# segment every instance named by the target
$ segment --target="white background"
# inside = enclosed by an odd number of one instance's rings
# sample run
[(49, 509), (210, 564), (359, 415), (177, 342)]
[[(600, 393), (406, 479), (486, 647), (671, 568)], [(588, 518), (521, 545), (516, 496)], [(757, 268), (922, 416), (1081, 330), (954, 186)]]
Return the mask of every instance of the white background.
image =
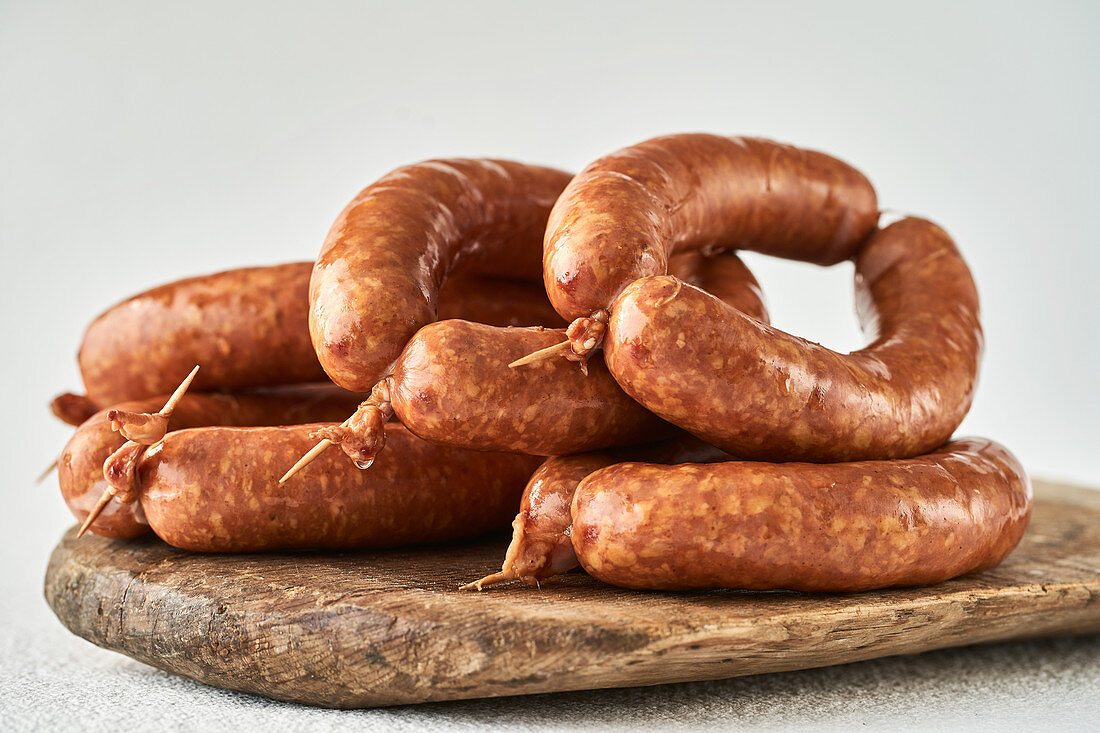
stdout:
[[(313, 258), (334, 215), (357, 190), (394, 166), (434, 156), (496, 156), (576, 169), (605, 152), (664, 132), (697, 131), (762, 135), (830, 152), (860, 167), (874, 181), (885, 208), (929, 216), (953, 234), (972, 267), (982, 295), (987, 346), (978, 398), (960, 432), (990, 436), (1012, 447), (1034, 474), (1100, 486), (1097, 435), (1100, 316), (1096, 290), (1100, 151), (1100, 5), (1085, 3), (605, 3), (222, 3), (14, 2), (0, 1), (0, 242), (3, 246), (2, 333), (3, 442), (9, 479), (1, 520), (8, 627), (34, 623), (44, 635), (57, 631), (37, 593), (48, 549), (70, 521), (52, 480), (35, 489), (31, 479), (56, 456), (70, 431), (50, 418), (45, 405), (55, 393), (80, 387), (74, 356), (83, 330), (94, 315), (126, 295), (169, 280), (230, 267)], [(845, 351), (862, 344), (852, 313), (850, 266), (824, 269), (750, 256), (778, 326)]]

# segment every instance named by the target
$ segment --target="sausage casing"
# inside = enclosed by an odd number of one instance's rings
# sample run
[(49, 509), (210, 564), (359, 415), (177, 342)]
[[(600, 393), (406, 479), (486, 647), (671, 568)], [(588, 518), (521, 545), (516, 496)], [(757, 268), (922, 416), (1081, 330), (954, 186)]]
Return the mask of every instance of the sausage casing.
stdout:
[(177, 281), (138, 294), (105, 311), (88, 328), (77, 356), (88, 397), (99, 406), (171, 393), (197, 363), (202, 367), (192, 386), (195, 390), (224, 389), (322, 381), (326, 379), (309, 342), (306, 317), (310, 263), (299, 262), (279, 266), (243, 268)]
[(460, 273), (445, 280), (439, 294), (438, 319), (443, 320), (455, 318), (499, 327), (518, 326), (535, 326), (556, 327), (565, 326), (563, 319), (554, 311), (547, 298), (541, 282), (512, 278)]
[[(171, 429), (215, 425), (277, 425), (340, 419), (355, 406), (361, 397), (330, 385), (316, 385), (276, 389), (264, 392), (232, 394), (187, 393), (177, 404), (171, 420)], [(103, 469), (105, 460), (127, 441), (113, 430), (106, 409), (95, 414), (77, 429), (63, 450), (58, 462), (58, 479), (63, 499), (76, 518), (82, 522), (108, 487)], [(111, 501), (90, 527), (90, 531), (108, 537), (125, 538), (138, 536), (149, 530), (140, 504)], [(119, 404), (117, 408), (137, 412), (154, 413), (163, 406), (166, 396)]]
[(571, 175), (557, 170), (506, 161), (453, 159), (428, 161), (395, 170), (362, 191), (340, 214), (328, 235), (314, 268), (310, 288), (309, 325), (315, 350), (326, 372), (337, 384), (353, 391), (368, 391), (387, 374), (403, 348), (418, 329), (437, 320), (438, 290), (452, 270), (536, 280), (540, 274), (541, 241), (550, 209)]
[(676, 251), (713, 247), (750, 250), (826, 265), (849, 259), (878, 222), (877, 200), (873, 187), (860, 172), (831, 156), (766, 140), (701, 134), (682, 134), (655, 138), (618, 151), (593, 162), (574, 178), (556, 203), (548, 221), (544, 243), (543, 272), (545, 288), (556, 311), (569, 320), (585, 317), (608, 307), (628, 284), (639, 278), (666, 274), (669, 255)]
[(510, 369), (507, 364), (527, 354), (563, 341), (563, 329), (524, 328), (501, 329), (459, 320), (447, 320), (426, 325), (409, 342), (395, 367), (390, 394), (395, 415), (414, 433), (434, 442), (481, 450), (504, 450), (547, 456), (655, 440), (671, 434), (674, 429), (628, 397), (616, 383), (600, 359), (589, 364), (587, 376), (563, 359), (546, 360), (522, 369)]
[(949, 236), (934, 223), (910, 217), (886, 227), (871, 238), (856, 258), (856, 283), (861, 322), (874, 339), (865, 349), (844, 355), (761, 323), (695, 288), (668, 277), (645, 278), (632, 283), (615, 302), (605, 348), (606, 365), (626, 392), (654, 413), (737, 456), (763, 460), (803, 460), (820, 462), (917, 456), (945, 443), (966, 414), (972, 401), (983, 344), (977, 292), (969, 270)]
[[(586, 375), (562, 359), (548, 359), (517, 369), (508, 368), (511, 361), (563, 341), (565, 335), (562, 329), (498, 328), (456, 320), (434, 322), (414, 334), (394, 367), (389, 397), (396, 417), (417, 435), (433, 442), (481, 450), (500, 450), (542, 455), (559, 455), (659, 440), (674, 433), (669, 426), (626, 395), (609, 374), (601, 358), (591, 360)], [(753, 317), (765, 321), (768, 316), (757, 281), (736, 254), (723, 253), (708, 258), (692, 253), (673, 258), (672, 269), (689, 280), (697, 282)]]
[(210, 552), (240, 552), (303, 548), (332, 549), (372, 548), (451, 540), (506, 526), (538, 459), (528, 456), (459, 450), (427, 443), (393, 422), (385, 427), (390, 448), (366, 471), (358, 470), (335, 452), (320, 456), (293, 483), (278, 483), (287, 461), (311, 448), (314, 425), (264, 428), (216, 427), (174, 431), (144, 453), (138, 469), (142, 505), (150, 526), (165, 542), (187, 550)]
[(661, 464), (706, 463), (731, 458), (728, 454), (688, 436), (654, 444), (627, 448), (614, 451), (593, 452), (548, 458), (532, 475), (524, 490), (519, 511), (512, 523), (513, 536), (500, 572), (468, 585), (480, 590), (482, 585), (514, 580), (532, 584), (575, 568), (579, 564), (571, 542), (571, 507), (574, 493), (583, 479), (600, 469), (628, 460), (656, 462)]
[[(328, 381), (311, 344), (308, 328), (308, 292), (313, 263), (300, 262), (282, 265), (236, 269), (168, 283), (126, 299), (97, 317), (87, 330), (77, 356), (88, 396), (62, 394), (52, 405), (54, 413), (67, 422), (78, 425), (101, 407), (170, 393), (197, 363), (202, 367), (192, 387), (197, 391), (209, 389), (231, 390), (276, 385)], [(446, 281), (439, 294), (439, 317), (460, 318), (496, 325), (562, 325), (562, 319), (553, 311), (537, 278), (530, 275), (528, 281), (461, 274)]]
[(931, 584), (998, 564), (1021, 539), (1031, 511), (1031, 486), (1017, 459), (1004, 447), (982, 438), (953, 441), (933, 453), (909, 459), (825, 464), (732, 461), (707, 465), (658, 466), (639, 463), (621, 463), (588, 475), (577, 489), (572, 506), (572, 543), (584, 570), (606, 582), (628, 588), (674, 590), (716, 588), (857, 591), (886, 587)]

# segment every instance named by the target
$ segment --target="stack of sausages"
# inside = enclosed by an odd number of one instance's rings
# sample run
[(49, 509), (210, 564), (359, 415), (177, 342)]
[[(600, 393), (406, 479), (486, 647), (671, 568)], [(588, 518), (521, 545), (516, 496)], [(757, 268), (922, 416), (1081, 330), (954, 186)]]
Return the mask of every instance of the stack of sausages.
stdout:
[[(397, 169), (360, 192), (336, 219), (315, 262), (236, 270), (171, 283), (121, 302), (91, 323), (78, 354), (86, 394), (57, 397), (54, 413), (78, 427), (59, 459), (60, 488), (69, 508), (97, 534), (129, 539), (150, 530), (177, 548), (207, 552), (372, 548), (458, 539), (514, 522), (502, 570), (463, 587), (519, 580), (533, 585), (578, 566), (608, 584), (643, 589), (739, 588), (844, 591), (933, 583), (998, 564), (1019, 542), (1031, 512), (1028, 476), (1008, 449), (986, 439), (951, 439), (972, 401), (983, 344), (973, 277), (948, 234), (930, 221), (910, 217), (880, 228), (876, 191), (858, 170), (828, 155), (760, 139), (682, 133), (648, 140), (597, 160), (577, 174), (501, 160), (437, 159)], [(853, 260), (859, 317), (871, 343), (844, 355), (770, 326), (760, 288), (735, 251), (740, 249), (827, 266)], [(188, 392), (167, 396), (198, 365)]]

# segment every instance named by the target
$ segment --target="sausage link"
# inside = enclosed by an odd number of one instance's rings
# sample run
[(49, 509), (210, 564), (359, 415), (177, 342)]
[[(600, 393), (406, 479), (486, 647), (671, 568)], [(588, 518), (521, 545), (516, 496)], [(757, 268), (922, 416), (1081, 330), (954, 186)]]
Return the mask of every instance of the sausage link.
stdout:
[[(565, 332), (559, 329), (517, 328), (505, 330), (459, 320), (447, 320), (426, 325), (409, 342), (395, 366), (389, 393), (394, 415), (414, 433), (433, 442), (479, 450), (501, 450), (547, 456), (655, 440), (671, 435), (675, 429), (628, 397), (616, 383), (600, 359), (589, 363), (587, 376), (561, 359), (546, 360), (524, 369), (509, 369), (508, 364), (527, 354), (560, 342)], [(370, 460), (370, 456), (361, 454), (352, 457), (359, 461)]]
[(473, 452), (433, 445), (417, 438), (398, 424), (385, 426), (391, 448), (369, 471), (358, 471), (334, 452), (321, 457), (304, 471), (301, 480), (290, 486), (277, 482), (286, 462), (309, 448), (317, 425), (265, 428), (214, 427), (175, 431), (146, 451), (138, 466), (141, 500), (150, 527), (163, 540), (182, 549), (206, 552), (243, 552), (306, 548), (329, 549), (374, 548), (451, 540), (506, 526), (527, 479), (539, 461), (529, 456)]
[(628, 588), (670, 590), (716, 588), (851, 591), (935, 583), (997, 565), (1021, 539), (1031, 511), (1031, 486), (1017, 459), (1001, 445), (979, 438), (951, 442), (936, 452), (910, 459), (829, 464), (734, 462), (669, 467), (638, 463), (622, 463), (588, 475), (576, 490), (572, 507), (572, 544), (584, 569), (604, 582)]
[(571, 540), (571, 507), (573, 495), (582, 480), (596, 471), (623, 461), (644, 461), (663, 464), (704, 463), (730, 459), (729, 455), (694, 438), (685, 437), (649, 445), (604, 452), (595, 452), (548, 458), (532, 475), (525, 488), (518, 513), (512, 523), (513, 536), (500, 571), (463, 587), (470, 589), (512, 580), (520, 580), (529, 585), (536, 585), (547, 578), (567, 572), (579, 565)]
[(177, 281), (140, 293), (107, 310), (87, 328), (78, 358), (88, 398), (100, 406), (170, 393), (197, 363), (202, 367), (193, 385), (193, 389), (229, 389), (326, 380), (309, 341), (306, 317), (310, 263), (303, 262), (269, 267), (243, 268)]
[[(369, 463), (385, 443), (378, 429), (392, 413), (416, 435), (432, 442), (466, 448), (546, 455), (559, 455), (659, 440), (677, 432), (623, 393), (599, 357), (587, 365), (587, 375), (561, 359), (544, 360), (522, 369), (512, 369), (507, 365), (525, 355), (561, 342), (565, 333), (560, 329), (522, 328), (497, 328), (456, 320), (434, 322), (419, 330), (408, 343), (384, 384), (384, 396), (370, 398), (348, 425), (320, 435), (339, 444), (355, 462)], [(763, 321), (768, 317), (758, 285), (749, 270), (733, 252), (706, 257), (693, 253), (673, 258), (673, 271), (708, 287), (713, 292)]]
[(50, 403), (51, 412), (59, 419), (72, 426), (79, 426), (101, 409), (85, 395), (66, 392), (58, 395)]
[[(118, 403), (170, 393), (196, 363), (202, 367), (193, 386), (197, 389), (239, 389), (275, 385), (328, 381), (311, 344), (308, 328), (308, 292), (313, 263), (300, 262), (283, 265), (237, 269), (173, 282), (133, 296), (104, 312), (87, 328), (78, 358), (88, 397), (69, 394), (59, 396), (50, 407), (63, 421), (79, 425), (98, 409)], [(463, 274), (447, 281), (439, 296), (440, 315), (500, 325), (561, 325), (562, 319), (552, 310), (536, 275), (526, 282)]]
[[(540, 280), (529, 280), (464, 273), (460, 273), (445, 280), (439, 294), (439, 320), (456, 318), (498, 327), (517, 326), (542, 326), (554, 328), (565, 326), (564, 320), (552, 309)], [(303, 309), (309, 307), (303, 303)]]
[[(624, 149), (593, 162), (572, 180), (551, 211), (544, 242), (543, 273), (545, 288), (556, 311), (583, 331), (588, 318), (597, 318), (630, 283), (640, 278), (666, 274), (669, 255), (676, 251), (704, 248), (744, 249), (825, 265), (849, 259), (878, 222), (877, 199), (872, 185), (858, 170), (828, 155), (762, 139), (695, 134), (682, 134), (655, 138)], [(587, 348), (579, 337), (573, 340), (573, 356), (580, 361), (600, 345)]]
[(875, 340), (864, 349), (845, 356), (752, 319), (703, 292), (665, 276), (634, 281), (615, 302), (605, 353), (607, 367), (627, 393), (655, 414), (742, 458), (779, 461), (800, 460), (820, 462), (907, 457), (925, 453), (946, 442), (971, 407), (983, 343), (976, 287), (965, 263), (947, 233), (928, 221), (909, 217), (885, 228), (872, 237), (856, 258), (856, 283), (861, 323)]
[(452, 159), (429, 161), (397, 169), (362, 191), (340, 214), (327, 237), (313, 271), (310, 289), (309, 325), (315, 350), (326, 372), (340, 386), (363, 393), (388, 374), (405, 345), (418, 329), (437, 319), (438, 290), (450, 271), (463, 271), (536, 280), (540, 273), (540, 244), (551, 207), (571, 176), (553, 169), (505, 161)]
[(736, 253), (719, 251), (707, 254), (696, 251), (689, 251), (672, 255), (668, 265), (668, 274), (684, 282), (705, 290), (720, 301), (756, 320), (766, 324), (771, 321), (763, 292), (756, 278)]
[[(361, 397), (330, 385), (317, 385), (275, 389), (265, 392), (229, 394), (188, 393), (178, 403), (172, 416), (171, 429), (213, 425), (272, 425), (322, 421), (338, 419), (353, 408)], [(126, 439), (112, 429), (106, 408), (92, 416), (77, 429), (62, 452), (58, 464), (58, 476), (62, 497), (76, 518), (82, 522), (108, 487), (103, 468), (105, 460), (126, 443)], [(103, 536), (125, 538), (137, 536), (149, 530), (139, 504), (111, 501), (90, 527), (90, 531)], [(114, 408), (137, 413), (151, 413), (161, 409), (166, 396), (119, 404)]]

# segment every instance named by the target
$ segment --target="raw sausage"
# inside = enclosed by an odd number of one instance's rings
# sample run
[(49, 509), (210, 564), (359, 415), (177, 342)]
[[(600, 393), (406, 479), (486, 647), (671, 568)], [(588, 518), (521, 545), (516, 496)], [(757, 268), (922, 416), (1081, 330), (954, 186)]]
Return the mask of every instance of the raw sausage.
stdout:
[(550, 208), (570, 178), (568, 173), (548, 168), (498, 160), (454, 159), (427, 161), (397, 169), (363, 190), (340, 214), (327, 237), (313, 271), (309, 289), (309, 326), (315, 351), (328, 375), (339, 385), (353, 391), (368, 392), (388, 373), (408, 341), (420, 328), (437, 320), (438, 291), (450, 272), (461, 271), (534, 280), (540, 275), (540, 244)]
[[(507, 368), (513, 360), (563, 340), (562, 329), (522, 328), (501, 329), (454, 319), (432, 323), (416, 332), (393, 367), (392, 375), (381, 383), (348, 424), (319, 431), (317, 436), (339, 444), (354, 461), (367, 466), (385, 443), (380, 427), (393, 415), (420, 437), (436, 443), (474, 449), (556, 455), (659, 440), (673, 435), (673, 429), (625, 395), (608, 373), (601, 358), (590, 362), (585, 375), (567, 362), (557, 359), (544, 360), (524, 369)], [(768, 317), (757, 282), (739, 258), (731, 252), (705, 257), (695, 252), (673, 258), (671, 269), (690, 281), (699, 283), (729, 303), (765, 323)]]
[(553, 309), (539, 280), (528, 280), (482, 275), (460, 273), (446, 280), (439, 291), (438, 320), (461, 319), (498, 327), (517, 326), (542, 326), (551, 328), (564, 327), (564, 321)]
[[(434, 442), (480, 450), (501, 450), (546, 456), (655, 440), (670, 435), (674, 429), (627, 396), (610, 375), (601, 359), (589, 363), (587, 376), (562, 360), (547, 360), (523, 370), (509, 369), (507, 364), (531, 352), (562, 341), (561, 329), (515, 328), (505, 330), (461, 320), (448, 320), (426, 325), (409, 341), (387, 383), (393, 414), (415, 434)], [(353, 458), (362, 462), (371, 458), (366, 450)]]
[(527, 480), (539, 460), (528, 456), (465, 451), (433, 445), (417, 438), (397, 423), (385, 426), (391, 448), (370, 471), (358, 471), (334, 452), (319, 458), (292, 487), (277, 481), (288, 459), (308, 449), (316, 425), (260, 428), (209, 427), (174, 431), (144, 453), (137, 467), (138, 493), (148, 524), (162, 540), (182, 549), (206, 552), (246, 552), (304, 548), (333, 549), (374, 548), (451, 540), (506, 526)]
[[(121, 402), (169, 393), (196, 363), (202, 365), (194, 389), (238, 389), (275, 385), (328, 381), (310, 342), (308, 327), (308, 290), (313, 263), (300, 262), (282, 265), (236, 269), (172, 282), (133, 296), (102, 313), (86, 330), (78, 359), (88, 396), (65, 394), (55, 399), (50, 408), (64, 421), (79, 425), (98, 409)], [(562, 319), (552, 310), (537, 275), (524, 282), (503, 278), (462, 275), (446, 280), (439, 294), (439, 316), (463, 318), (495, 325), (562, 325)]]
[(908, 457), (922, 454), (946, 442), (971, 407), (983, 342), (977, 293), (971, 274), (948, 234), (927, 220), (906, 218), (877, 232), (856, 257), (856, 289), (861, 322), (874, 340), (864, 349), (846, 356), (768, 326), (671, 277), (643, 278), (632, 283), (615, 301), (605, 352), (606, 365), (626, 392), (651, 411), (708, 442), (746, 459), (821, 462)]
[(228, 389), (321, 381), (326, 380), (310, 344), (306, 319), (310, 263), (301, 262), (275, 266), (243, 268), (176, 281), (135, 295), (102, 313), (87, 329), (77, 358), (89, 400), (100, 406), (170, 393), (196, 363), (202, 366), (193, 389)]
[(655, 138), (613, 153), (590, 164), (570, 183), (553, 208), (546, 229), (543, 260), (544, 283), (552, 305), (571, 325), (569, 359), (583, 361), (601, 345), (609, 307), (623, 289), (638, 278), (665, 274), (669, 256), (675, 251), (704, 248), (744, 249), (825, 265), (851, 258), (878, 221), (877, 200), (873, 187), (859, 171), (828, 155), (760, 139), (696, 134), (682, 134)]
[(933, 453), (909, 459), (828, 464), (735, 462), (669, 467), (638, 463), (621, 463), (588, 475), (576, 490), (572, 507), (572, 544), (585, 571), (605, 582), (626, 588), (672, 590), (715, 588), (851, 591), (935, 583), (997, 565), (1016, 545), (1024, 533), (1031, 509), (1031, 486), (1017, 459), (1005, 447), (981, 438), (952, 441)]
[(705, 463), (730, 459), (729, 455), (694, 438), (686, 437), (649, 445), (604, 452), (594, 452), (549, 458), (535, 471), (524, 490), (519, 511), (512, 524), (513, 536), (500, 571), (462, 587), (480, 590), (485, 586), (518, 579), (529, 585), (536, 585), (547, 578), (567, 572), (579, 565), (571, 540), (571, 504), (576, 488), (584, 478), (598, 470), (617, 463), (631, 460), (662, 464)]
[[(171, 420), (171, 429), (215, 425), (279, 425), (337, 419), (352, 409), (361, 397), (330, 385), (314, 385), (235, 394), (212, 394), (190, 393), (184, 396), (177, 405)], [(95, 414), (77, 429), (62, 452), (58, 462), (58, 479), (63, 498), (75, 517), (82, 522), (108, 487), (103, 469), (105, 460), (126, 443), (126, 438), (113, 430), (106, 409)], [(124, 538), (137, 536), (149, 530), (139, 504), (111, 501), (90, 527), (90, 531), (104, 536)], [(121, 404), (113, 408), (139, 413), (151, 413), (159, 410), (166, 400), (164, 396)]]
[(61, 393), (51, 401), (50, 406), (51, 411), (57, 418), (70, 425), (79, 426), (97, 412), (100, 408), (85, 395), (68, 393)]

